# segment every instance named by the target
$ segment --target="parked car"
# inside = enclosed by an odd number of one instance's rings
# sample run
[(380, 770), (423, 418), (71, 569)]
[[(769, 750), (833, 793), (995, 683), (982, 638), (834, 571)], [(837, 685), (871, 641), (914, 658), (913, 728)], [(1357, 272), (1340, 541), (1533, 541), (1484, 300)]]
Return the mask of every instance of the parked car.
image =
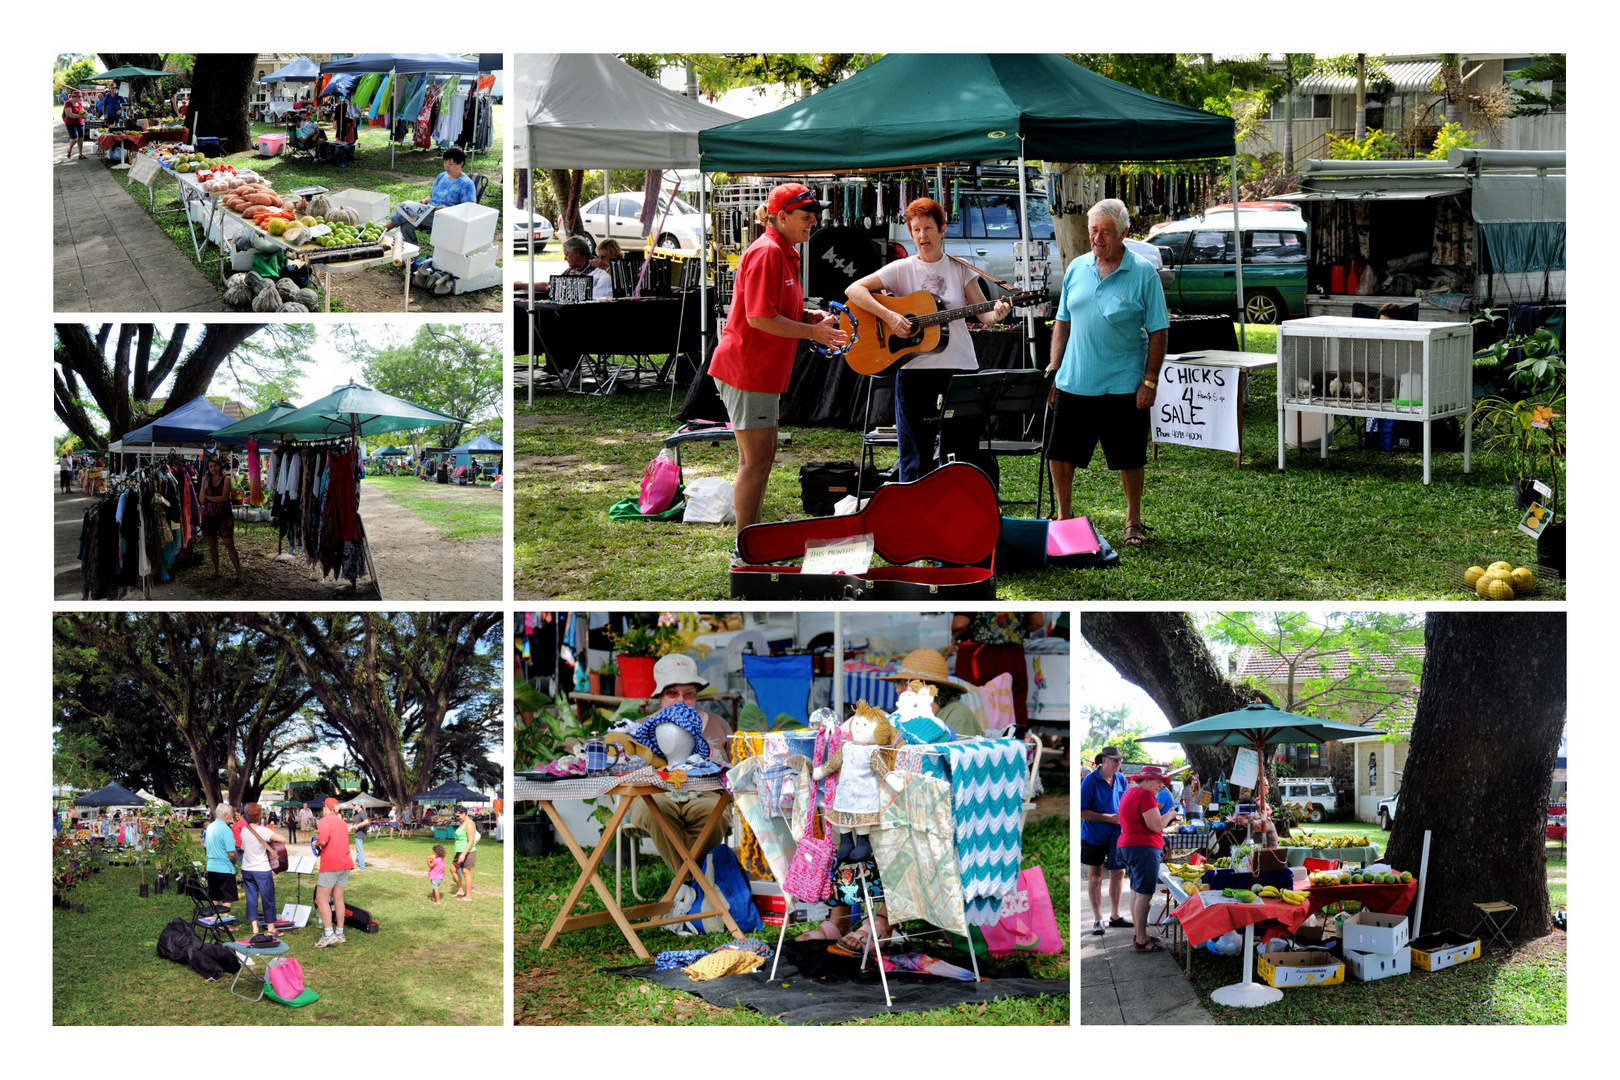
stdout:
[[(643, 196), (639, 193), (618, 193), (590, 200), (581, 210), (584, 227), (596, 243), (611, 237), (627, 250), (641, 247), (645, 244), (640, 218), (643, 207)], [(702, 217), (692, 205), (667, 193), (660, 196), (659, 208), (652, 224), (659, 230), (656, 247), (694, 252), (699, 249), (702, 232)]]
[(547, 243), (554, 238), (554, 229), (552, 223), (542, 215), (537, 213), (534, 218), (532, 234), (527, 210), (508, 209), (506, 216), (509, 223), (509, 229), (516, 251), (527, 253), (530, 243), (534, 244), (536, 253), (544, 252)]
[[(1166, 301), (1173, 310), (1191, 314), (1236, 313), (1236, 248), (1234, 244), (1232, 215), (1224, 212), (1173, 223), (1149, 238), (1149, 242), (1161, 249), (1169, 281), (1166, 286)], [(1306, 224), (1297, 212), (1276, 211), (1242, 216), (1245, 305), (1248, 322), (1270, 324), (1304, 314), (1306, 290)]]
[(1377, 807), (1380, 825), (1386, 831), (1390, 830), (1395, 819), (1399, 790), (1395, 794), (1380, 801)]
[(1314, 824), (1320, 823), (1337, 809), (1336, 792), (1330, 778), (1292, 778), (1278, 780), (1278, 794), (1283, 803), (1301, 808), (1310, 822)]
[[(1244, 201), (1238, 204), (1240, 212), (1244, 214), (1280, 211), (1300, 213), (1298, 205), (1292, 202), (1277, 200), (1262, 200), (1258, 201)], [(1222, 203), (1205, 209), (1204, 214), (1232, 213), (1233, 209), (1232, 203)], [(1150, 227), (1148, 234), (1150, 240), (1160, 232), (1170, 226), (1178, 223), (1173, 221), (1162, 221)]]
[[(1006, 188), (960, 190), (955, 196), (956, 212), (946, 226), (943, 246), (946, 254), (957, 257), (1014, 285), (1018, 284), (1015, 246), (1021, 239), (1018, 191)], [(1050, 241), (1052, 260), (1056, 259), (1055, 233), (1045, 193), (1026, 193), (1030, 239)], [(1055, 289), (1061, 279), (1061, 267), (1051, 266), (1048, 261), (1037, 259), (1030, 275), (1035, 289), (1048, 284)], [(903, 221), (890, 220), (890, 242), (904, 250), (898, 257), (915, 255), (916, 249)], [(1005, 291), (992, 285), (989, 295), (993, 298)]]

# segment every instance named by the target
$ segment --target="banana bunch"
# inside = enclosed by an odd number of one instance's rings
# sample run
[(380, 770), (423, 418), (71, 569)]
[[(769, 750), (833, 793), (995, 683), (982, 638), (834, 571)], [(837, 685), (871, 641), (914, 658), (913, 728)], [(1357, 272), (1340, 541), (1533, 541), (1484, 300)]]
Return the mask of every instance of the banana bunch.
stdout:
[(1365, 846), (1366, 842), (1364, 838), (1355, 834), (1344, 833), (1333, 836), (1328, 846), (1336, 848)]
[(1167, 864), (1167, 869), (1171, 875), (1184, 881), (1199, 881), (1208, 867), (1187, 864)]
[(1279, 899), (1282, 895), (1282, 891), (1271, 885), (1267, 885), (1255, 891), (1258, 896), (1264, 899)]
[(1280, 897), (1284, 903), (1295, 906), (1303, 905), (1305, 901), (1310, 895), (1309, 891), (1301, 891), (1286, 889), (1281, 891)]

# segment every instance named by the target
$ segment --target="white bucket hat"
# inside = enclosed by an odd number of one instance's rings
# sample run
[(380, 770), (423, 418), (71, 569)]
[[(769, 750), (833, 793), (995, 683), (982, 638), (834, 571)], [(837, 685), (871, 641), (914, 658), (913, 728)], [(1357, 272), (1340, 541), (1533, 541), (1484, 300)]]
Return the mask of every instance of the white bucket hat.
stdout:
[(695, 661), (687, 655), (679, 653), (671, 653), (659, 659), (653, 669), (655, 684), (654, 697), (661, 695), (669, 685), (695, 684), (700, 691), (708, 688), (711, 684), (700, 676)]

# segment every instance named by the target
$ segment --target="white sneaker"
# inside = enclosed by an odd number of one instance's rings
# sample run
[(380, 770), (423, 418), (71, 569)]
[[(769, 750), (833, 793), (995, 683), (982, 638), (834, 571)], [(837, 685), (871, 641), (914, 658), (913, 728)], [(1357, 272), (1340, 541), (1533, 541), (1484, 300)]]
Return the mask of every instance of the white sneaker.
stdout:
[(347, 942), (344, 933), (340, 932), (335, 935), (335, 944), (343, 944)]
[(323, 948), (340, 943), (335, 935), (325, 933), (324, 932), (314, 947)]
[(1101, 920), (1095, 921), (1091, 930), (1091, 934), (1100, 936), (1104, 934), (1106, 930), (1106, 926), (1105, 922)]

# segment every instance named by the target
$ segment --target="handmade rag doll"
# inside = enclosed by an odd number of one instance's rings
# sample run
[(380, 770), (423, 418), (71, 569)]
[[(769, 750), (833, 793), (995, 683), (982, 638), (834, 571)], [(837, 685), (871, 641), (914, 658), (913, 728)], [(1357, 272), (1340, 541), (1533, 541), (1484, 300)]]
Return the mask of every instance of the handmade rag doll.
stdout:
[(838, 782), (832, 806), (825, 811), (825, 824), (841, 833), (836, 859), (844, 862), (861, 861), (871, 857), (869, 830), (879, 822), (881, 809), (880, 778), (896, 793), (904, 787), (900, 774), (891, 771), (893, 764), (892, 746), (900, 741), (886, 714), (861, 700), (849, 722), (849, 738), (831, 758), (813, 772), (812, 777), (817, 781), (836, 773)]

